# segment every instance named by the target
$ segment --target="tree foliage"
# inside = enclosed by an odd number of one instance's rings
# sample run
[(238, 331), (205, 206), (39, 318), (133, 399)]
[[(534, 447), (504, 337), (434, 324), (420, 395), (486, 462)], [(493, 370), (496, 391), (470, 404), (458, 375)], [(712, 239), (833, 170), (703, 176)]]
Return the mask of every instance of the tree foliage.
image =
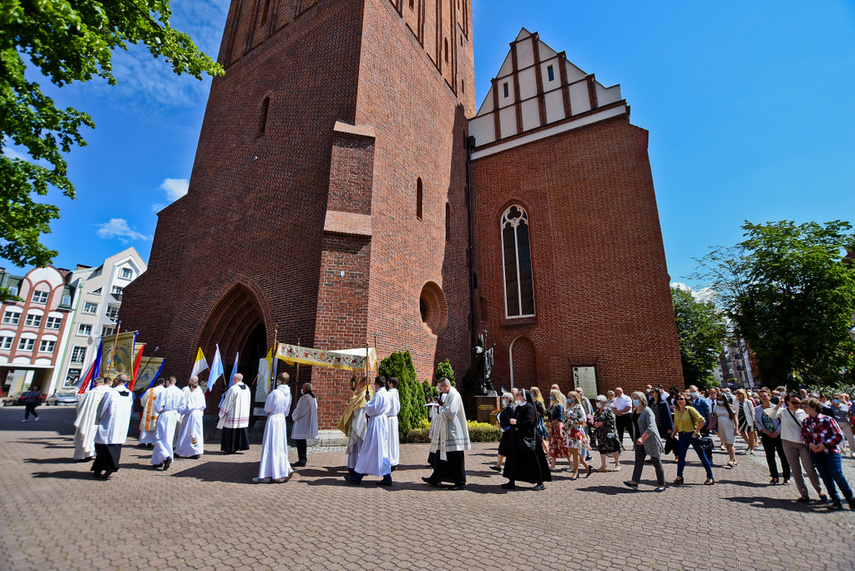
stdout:
[(83, 127), (95, 127), (90, 115), (72, 108), (60, 109), (42, 91), (38, 82), (27, 79), (38, 72), (57, 86), (87, 81), (95, 77), (105, 78), (110, 84), (118, 83), (110, 71), (113, 49), (127, 49), (128, 44), (144, 44), (155, 58), (163, 57), (177, 74), (187, 73), (201, 80), (202, 74), (219, 75), (223, 69), (195, 46), (189, 36), (170, 27), (170, 0), (125, 0), (112, 2), (92, 0), (0, 0), (0, 154), (10, 141), (26, 150), (31, 160), (0, 155), (0, 255), (19, 265), (46, 266), (57, 253), (40, 244), (40, 237), (50, 231), (50, 221), (59, 217), (58, 208), (34, 197), (45, 195), (52, 186), (71, 199), (75, 196), (74, 186), (67, 176), (67, 164), (63, 154), (86, 144), (80, 132)]
[(712, 384), (714, 379), (712, 371), (722, 350), (727, 330), (725, 318), (712, 301), (702, 301), (695, 298), (691, 292), (673, 286), (671, 290), (677, 328), (684, 381), (686, 386), (695, 385), (705, 389)]
[(834, 221), (823, 224), (813, 222), (797, 225), (791, 221), (771, 222), (763, 225), (746, 222), (743, 226), (745, 240), (731, 248), (717, 247), (701, 260), (700, 277), (706, 278), (719, 293), (722, 304), (734, 326), (736, 334), (746, 340), (756, 359), (762, 384), (772, 386), (799, 381), (806, 382), (838, 383), (851, 374), (855, 363), (855, 343), (847, 335), (855, 314), (855, 264), (842, 262), (846, 249), (855, 250), (855, 237), (848, 222)]

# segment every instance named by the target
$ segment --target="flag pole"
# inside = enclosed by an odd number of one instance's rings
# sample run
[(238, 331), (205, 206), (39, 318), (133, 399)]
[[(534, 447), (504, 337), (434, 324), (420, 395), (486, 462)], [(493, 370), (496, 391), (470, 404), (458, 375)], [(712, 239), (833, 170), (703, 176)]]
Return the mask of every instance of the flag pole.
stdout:
[(111, 358), (109, 366), (107, 376), (111, 375), (113, 370), (113, 366), (115, 359), (115, 352), (119, 335), (121, 330), (121, 321), (117, 321), (117, 330), (114, 339), (114, 343), (111, 355)]
[[(295, 387), (294, 397), (291, 401), (296, 401), (297, 394), (299, 390), (299, 383), (300, 365), (299, 360), (296, 364)], [(298, 337), (298, 346), (301, 346), (301, 341)]]
[(271, 367), (268, 373), (270, 377), (267, 383), (266, 389), (267, 389), (268, 395), (272, 389), (275, 389), (277, 364), (278, 356), (277, 358), (278, 350), (278, 327), (274, 326), (274, 338)]

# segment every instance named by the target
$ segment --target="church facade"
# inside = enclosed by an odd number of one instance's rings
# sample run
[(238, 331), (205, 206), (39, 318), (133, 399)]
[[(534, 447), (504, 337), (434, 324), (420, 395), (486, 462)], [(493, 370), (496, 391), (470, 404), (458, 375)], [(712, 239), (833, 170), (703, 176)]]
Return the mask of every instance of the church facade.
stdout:
[[(148, 270), (125, 290), (120, 320), (166, 358), (168, 372), (190, 371), (197, 346), (210, 355), (217, 343), (227, 364), (240, 352), (239, 370), (252, 380), (259, 359), (275, 341), (332, 350), (376, 345), (380, 358), (396, 350), (410, 350), (419, 378), (430, 378), (436, 364), (448, 358), (461, 378), (468, 365), (473, 339), (486, 329), (488, 342), (496, 342), (494, 375), (500, 384), (570, 387), (569, 366), (596, 361), (600, 386), (680, 381), (680, 361), (644, 131), (628, 123), (629, 109), (616, 87), (606, 89), (523, 30), (479, 111), (475, 107), (471, 12), (469, 0), (233, 0), (218, 59), (227, 73), (213, 81), (187, 195), (160, 212)], [(298, 380), (314, 382), (321, 428), (333, 428), (350, 396), (348, 373), (302, 367)]]

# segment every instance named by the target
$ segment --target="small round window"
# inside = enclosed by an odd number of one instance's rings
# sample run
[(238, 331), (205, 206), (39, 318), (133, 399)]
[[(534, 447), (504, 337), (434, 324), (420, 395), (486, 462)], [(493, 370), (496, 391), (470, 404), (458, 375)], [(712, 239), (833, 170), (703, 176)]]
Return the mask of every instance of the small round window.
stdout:
[(440, 335), (445, 329), (447, 325), (448, 315), (447, 305), (445, 297), (439, 285), (434, 282), (427, 282), (423, 287), (420, 294), (419, 303), (419, 309), (422, 321), (430, 330), (435, 335)]

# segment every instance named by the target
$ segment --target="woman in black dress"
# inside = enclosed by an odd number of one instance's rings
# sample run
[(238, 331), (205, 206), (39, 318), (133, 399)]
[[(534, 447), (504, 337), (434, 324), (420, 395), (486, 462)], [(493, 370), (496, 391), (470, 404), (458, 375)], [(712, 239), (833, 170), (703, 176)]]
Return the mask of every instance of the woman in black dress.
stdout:
[(500, 486), (505, 489), (515, 489), (517, 479), (535, 484), (534, 490), (544, 490), (544, 481), (552, 481), (546, 457), (543, 451), (540, 435), (536, 429), (537, 421), (537, 414), (530, 391), (523, 391), (518, 393), (510, 429), (511, 434), (508, 453), (503, 474), (510, 481)]
[(498, 457), (495, 465), (491, 465), (490, 468), (496, 471), (501, 471), (504, 458), (508, 455), (508, 450), (510, 443), (510, 421), (513, 415), (514, 409), (511, 405), (513, 401), (513, 396), (509, 393), (503, 393), (502, 398), (502, 408), (497, 415), (497, 423), (503, 432), (498, 448)]
[(601, 465), (596, 471), (603, 472), (608, 471), (606, 464), (606, 454), (612, 454), (615, 464), (615, 472), (620, 469), (619, 455), (621, 446), (616, 437), (616, 419), (614, 411), (606, 405), (608, 399), (603, 395), (599, 395), (596, 400), (597, 411), (594, 414), (594, 428), (597, 435), (598, 449), (600, 453)]

